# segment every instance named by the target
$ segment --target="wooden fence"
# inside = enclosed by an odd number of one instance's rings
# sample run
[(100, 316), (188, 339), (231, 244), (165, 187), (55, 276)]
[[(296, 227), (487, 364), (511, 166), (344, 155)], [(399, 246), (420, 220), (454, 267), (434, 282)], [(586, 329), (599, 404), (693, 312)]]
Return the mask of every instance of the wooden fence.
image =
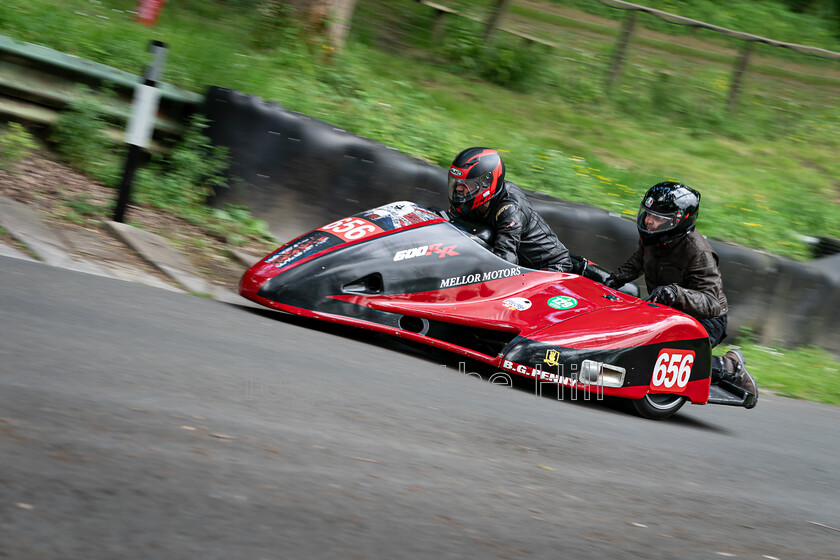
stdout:
[[(788, 49), (802, 54), (840, 62), (840, 53), (815, 47), (784, 42), (725, 28), (655, 9), (621, 0), (597, 0), (613, 8), (628, 11), (616, 42), (605, 80), (606, 91), (611, 92), (620, 82), (633, 38), (637, 31), (637, 13), (645, 13), (673, 24), (708, 30), (744, 42), (740, 52), (734, 61), (727, 99), (727, 110), (733, 113), (737, 108), (744, 81), (756, 43), (762, 43), (770, 46)], [(459, 16), (468, 18), (485, 24), (484, 38), (489, 38), (497, 29), (522, 38), (527, 41), (541, 44), (548, 47), (557, 48), (558, 44), (501, 24), (502, 16), (509, 7), (511, 0), (496, 0), (489, 17), (486, 22), (475, 16), (461, 12), (442, 4), (425, 0), (415, 0), (434, 10), (432, 34), (433, 40), (439, 39), (443, 32), (444, 20), (445, 16)]]

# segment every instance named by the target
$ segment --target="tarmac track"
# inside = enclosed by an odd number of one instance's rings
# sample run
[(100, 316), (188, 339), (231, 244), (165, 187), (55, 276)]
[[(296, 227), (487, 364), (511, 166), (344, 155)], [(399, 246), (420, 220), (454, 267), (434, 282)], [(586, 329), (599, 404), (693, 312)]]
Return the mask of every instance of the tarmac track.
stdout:
[(254, 309), (0, 256), (0, 558), (664, 558), (840, 558), (840, 408), (763, 395), (754, 411), (716, 406), (686, 406), (671, 420), (653, 423), (602, 403), (560, 402), (519, 389), (500, 387), (458, 372), (457, 364), (423, 356), (377, 335), (331, 327)]

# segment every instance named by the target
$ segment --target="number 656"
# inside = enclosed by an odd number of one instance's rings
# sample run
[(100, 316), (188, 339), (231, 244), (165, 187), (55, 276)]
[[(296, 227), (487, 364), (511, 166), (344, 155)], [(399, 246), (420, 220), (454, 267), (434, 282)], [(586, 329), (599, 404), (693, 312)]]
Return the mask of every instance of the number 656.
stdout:
[(684, 388), (688, 383), (696, 354), (692, 351), (663, 349), (658, 356), (654, 369), (651, 381), (651, 385), (655, 387), (662, 387), (669, 389), (675, 387)]

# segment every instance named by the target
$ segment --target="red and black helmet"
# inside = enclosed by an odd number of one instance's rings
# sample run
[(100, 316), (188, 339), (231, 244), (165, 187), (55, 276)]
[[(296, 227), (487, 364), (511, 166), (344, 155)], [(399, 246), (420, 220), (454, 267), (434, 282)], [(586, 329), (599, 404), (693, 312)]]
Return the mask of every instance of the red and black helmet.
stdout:
[(479, 147), (471, 147), (458, 154), (451, 165), (448, 175), (448, 194), (451, 207), (450, 211), (456, 216), (469, 214), (473, 210), (488, 202), (500, 192), (504, 183), (505, 167), (498, 152), (494, 149)]
[(664, 244), (674, 241), (688, 234), (695, 228), (701, 196), (699, 192), (685, 185), (674, 182), (661, 182), (650, 188), (644, 196), (637, 218), (637, 227), (642, 241), (644, 245)]

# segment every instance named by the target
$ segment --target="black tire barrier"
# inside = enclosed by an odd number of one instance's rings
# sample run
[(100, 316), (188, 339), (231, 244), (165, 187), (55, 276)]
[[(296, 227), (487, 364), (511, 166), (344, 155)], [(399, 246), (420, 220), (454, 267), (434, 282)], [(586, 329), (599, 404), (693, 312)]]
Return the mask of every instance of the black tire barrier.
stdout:
[[(229, 187), (216, 193), (214, 204), (232, 203), (249, 207), (254, 215), (267, 221), (271, 232), (285, 241), (329, 222), (389, 202), (406, 199), (428, 207), (447, 208), (446, 171), (374, 141), (350, 133), (319, 120), (245, 94), (212, 86), (206, 94), (204, 111), (211, 123), (206, 133), (216, 145), (228, 147), (232, 160)], [(731, 339), (746, 327), (764, 344), (787, 347), (813, 343), (840, 355), (840, 321), (834, 320), (840, 310), (840, 255), (803, 263), (726, 243), (710, 241), (719, 256), (724, 287), (730, 306), (728, 331)], [(540, 193), (528, 193), (535, 206), (571, 252), (586, 257), (606, 270), (614, 270), (637, 248), (638, 235), (634, 221), (586, 204), (566, 201)], [(648, 295), (641, 278), (642, 297)]]
[(807, 343), (831, 350), (840, 355), (838, 348), (840, 344), (840, 322), (837, 318), (840, 307), (840, 253), (830, 256), (808, 262), (806, 266), (818, 271), (821, 275), (821, 279), (826, 280), (830, 283), (830, 287), (825, 294), (820, 306), (819, 320), (815, 323)]
[(530, 196), (535, 209), (543, 216), (558, 236), (562, 243), (573, 253), (581, 255), (593, 261), (603, 268), (612, 271), (624, 262), (636, 249), (638, 242), (638, 234), (634, 222), (622, 218), (614, 213), (582, 203), (561, 200), (542, 193), (537, 193)]
[[(837, 321), (831, 321), (837, 310), (836, 303), (840, 286), (837, 282), (816, 268), (799, 262), (786, 259), (777, 259), (777, 278), (774, 291), (769, 295), (767, 319), (762, 329), (761, 340), (771, 343), (779, 341), (792, 346), (807, 344), (816, 344), (816, 341), (824, 338), (824, 330), (837, 332), (837, 328), (831, 325)], [(836, 306), (832, 309), (827, 303), (833, 299)], [(834, 344), (840, 341), (840, 337), (835, 336)]]
[(327, 123), (235, 91), (211, 86), (205, 97), (205, 114), (211, 121), (206, 133), (215, 144), (227, 147), (232, 157), (231, 186), (216, 193), (216, 204), (232, 203), (249, 207), (254, 215), (267, 221), (273, 233), (283, 240), (337, 219), (395, 200), (411, 200), (421, 205), (443, 207), (445, 199), (440, 197), (446, 186), (445, 172), (438, 167), (407, 156), (394, 149), (335, 127)]
[(840, 338), (834, 317), (840, 307), (840, 259), (822, 269), (811, 262), (805, 263), (725, 243), (712, 241), (712, 245), (720, 257), (725, 290), (730, 306), (729, 334), (737, 335), (743, 327), (752, 331), (761, 344), (788, 347), (810, 344), (818, 345), (840, 354)]
[(723, 278), (724, 288), (730, 307), (728, 330), (730, 340), (739, 334), (745, 328), (756, 333), (762, 332), (763, 326), (767, 320), (767, 314), (773, 307), (768, 306), (769, 294), (773, 294), (778, 278), (777, 274), (778, 266), (775, 257), (735, 245), (710, 240), (711, 245), (719, 257), (721, 274)]
[(814, 257), (817, 258), (833, 255), (840, 253), (840, 239), (831, 238), (829, 237), (822, 236), (818, 238), (813, 250)]

